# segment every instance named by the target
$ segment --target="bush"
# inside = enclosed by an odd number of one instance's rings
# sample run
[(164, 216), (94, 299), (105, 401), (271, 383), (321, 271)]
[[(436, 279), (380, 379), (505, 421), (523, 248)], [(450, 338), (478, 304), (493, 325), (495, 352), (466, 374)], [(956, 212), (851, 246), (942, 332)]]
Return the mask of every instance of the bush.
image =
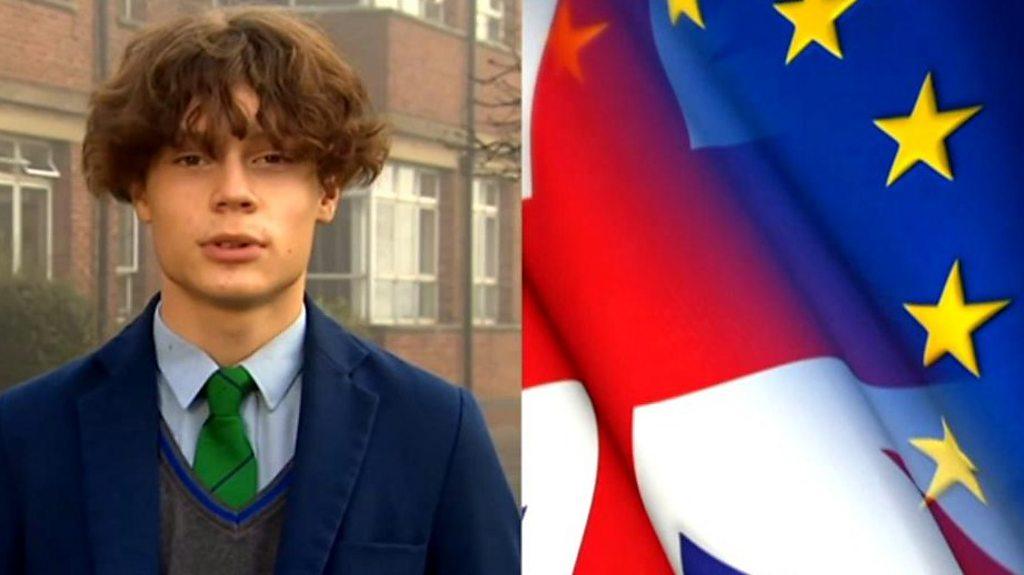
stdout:
[(30, 280), (7, 274), (6, 277), (0, 276), (0, 390), (50, 370), (89, 351), (94, 345), (95, 308), (71, 287), (65, 284), (38, 280)]
[(343, 326), (348, 331), (367, 339), (372, 339), (372, 333), (368, 325), (356, 315), (346, 298), (335, 296), (335, 297), (315, 295), (313, 297), (315, 303), (327, 315), (331, 317)]

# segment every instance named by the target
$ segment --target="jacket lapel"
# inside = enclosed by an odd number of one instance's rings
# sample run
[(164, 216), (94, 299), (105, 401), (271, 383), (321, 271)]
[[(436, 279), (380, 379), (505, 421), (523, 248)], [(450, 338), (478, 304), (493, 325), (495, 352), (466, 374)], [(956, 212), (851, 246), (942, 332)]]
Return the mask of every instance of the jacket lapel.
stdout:
[(152, 318), (159, 296), (155, 296), (137, 319), (97, 353), (106, 371), (104, 378), (86, 384), (78, 402), (81, 450), (83, 462), (83, 484), (91, 544), (97, 573), (156, 573), (159, 567), (158, 412), (155, 352), (152, 337)]
[(307, 295), (305, 299), (308, 319), (304, 352), (300, 413), (296, 452), (294, 458), (294, 481), (290, 489), (276, 567), (278, 573), (323, 573), (359, 472), (372, 430), (378, 399), (374, 393), (354, 384), (349, 375), (367, 354), (366, 348), (319, 310)]

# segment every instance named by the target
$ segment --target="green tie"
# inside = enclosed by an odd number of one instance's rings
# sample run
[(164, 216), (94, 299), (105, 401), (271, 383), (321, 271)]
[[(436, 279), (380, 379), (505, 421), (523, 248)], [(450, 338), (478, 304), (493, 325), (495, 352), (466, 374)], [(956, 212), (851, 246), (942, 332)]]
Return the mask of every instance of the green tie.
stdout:
[(240, 413), (241, 402), (254, 387), (253, 378), (243, 366), (221, 368), (210, 377), (204, 386), (210, 413), (200, 432), (197, 442), (193, 468), (202, 483), (216, 498), (233, 509), (240, 509), (256, 495), (258, 482), (257, 463), (252, 447), (246, 435), (245, 425)]

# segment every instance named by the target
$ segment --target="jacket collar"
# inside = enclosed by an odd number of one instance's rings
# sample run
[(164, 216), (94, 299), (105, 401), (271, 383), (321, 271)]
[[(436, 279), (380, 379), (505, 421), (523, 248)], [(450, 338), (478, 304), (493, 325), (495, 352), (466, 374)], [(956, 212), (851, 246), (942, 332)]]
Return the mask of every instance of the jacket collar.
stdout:
[[(159, 568), (160, 524), (159, 516), (158, 451), (159, 416), (157, 396), (157, 367), (153, 338), (153, 315), (160, 297), (158, 293), (133, 322), (95, 354), (104, 369), (103, 376), (84, 384), (78, 403), (85, 501), (97, 573), (156, 573)], [(347, 506), (368, 445), (378, 402), (377, 394), (353, 382), (350, 375), (369, 354), (366, 347), (320, 310), (306, 293), (307, 318), (303, 354), (303, 382), (296, 451), (293, 462), (293, 475), (278, 554), (277, 572), (318, 573), (323, 570)]]

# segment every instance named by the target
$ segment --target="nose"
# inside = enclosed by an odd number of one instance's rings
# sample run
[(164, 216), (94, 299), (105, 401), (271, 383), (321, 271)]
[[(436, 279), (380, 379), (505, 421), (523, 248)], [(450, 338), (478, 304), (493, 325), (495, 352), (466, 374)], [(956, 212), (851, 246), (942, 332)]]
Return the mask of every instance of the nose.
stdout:
[(240, 157), (235, 154), (228, 154), (221, 163), (217, 181), (214, 192), (211, 197), (211, 206), (214, 211), (235, 211), (250, 212), (256, 209), (258, 201), (257, 197), (253, 192), (245, 167)]

